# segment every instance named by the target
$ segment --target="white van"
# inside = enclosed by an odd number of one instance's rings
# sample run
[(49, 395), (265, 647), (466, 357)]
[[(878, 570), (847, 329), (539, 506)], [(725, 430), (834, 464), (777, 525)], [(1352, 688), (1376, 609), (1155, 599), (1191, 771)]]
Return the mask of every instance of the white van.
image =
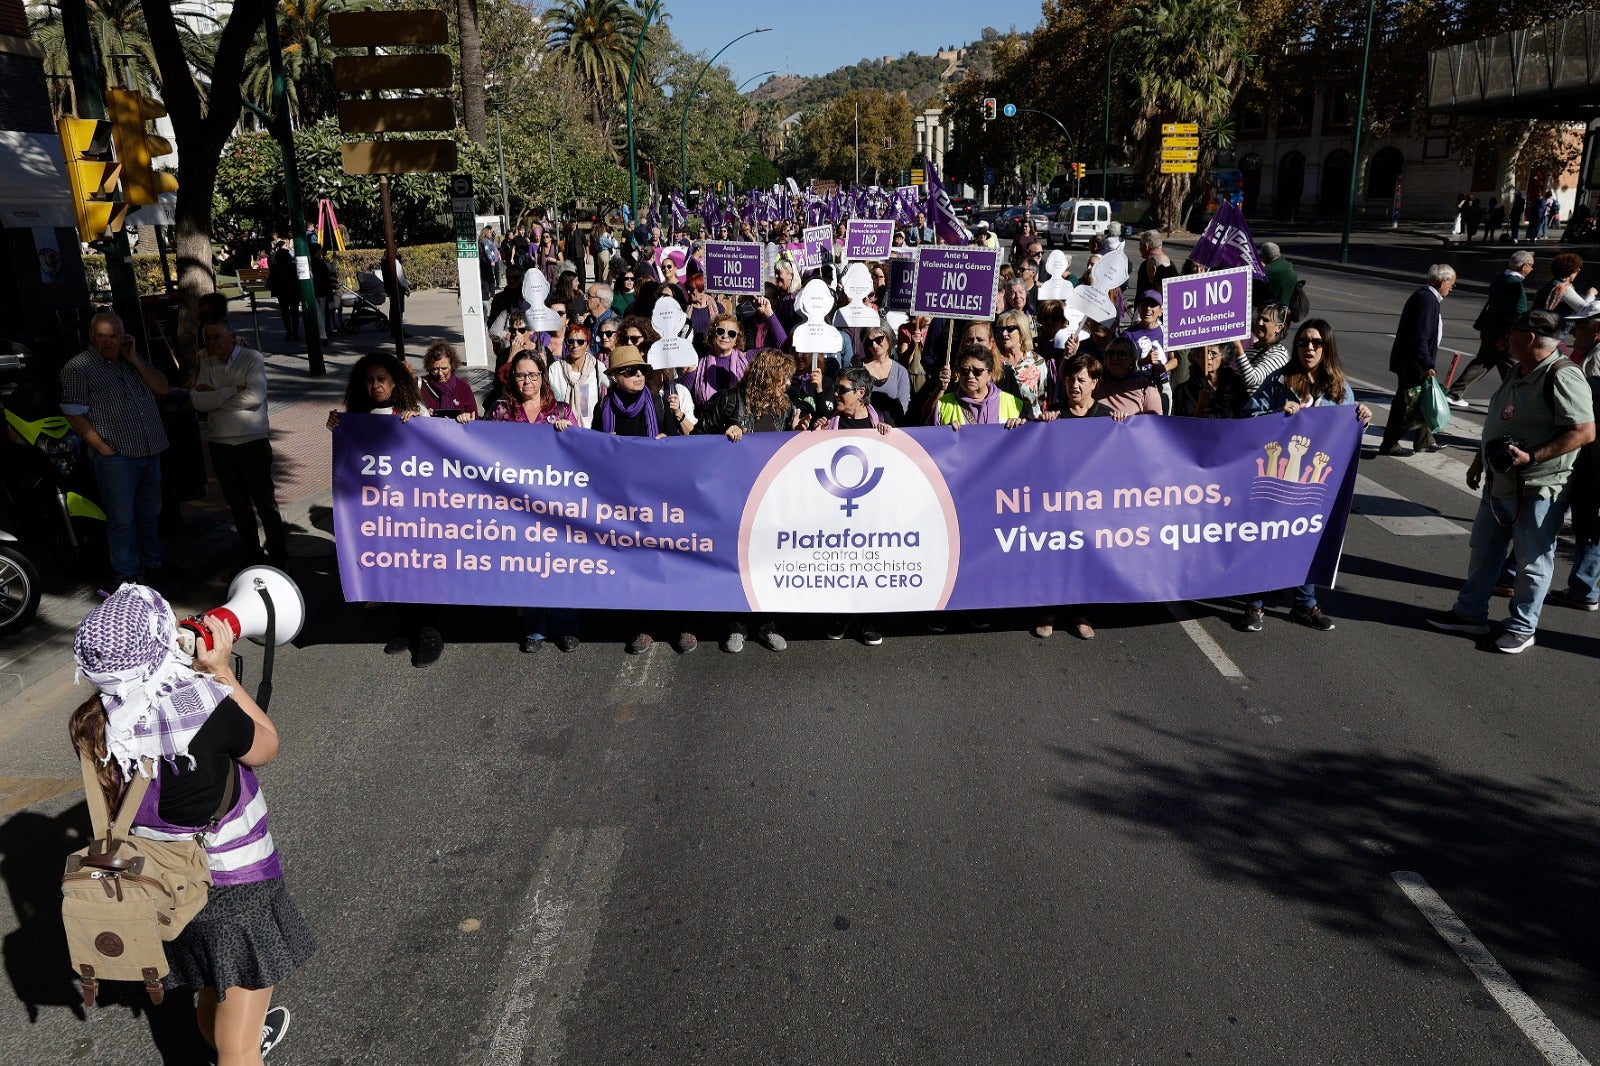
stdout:
[(1054, 219), (1049, 223), (1048, 242), (1051, 247), (1064, 246), (1071, 247), (1080, 242), (1087, 243), (1088, 238), (1105, 231), (1112, 219), (1111, 206), (1108, 201), (1093, 199), (1067, 200), (1061, 204)]

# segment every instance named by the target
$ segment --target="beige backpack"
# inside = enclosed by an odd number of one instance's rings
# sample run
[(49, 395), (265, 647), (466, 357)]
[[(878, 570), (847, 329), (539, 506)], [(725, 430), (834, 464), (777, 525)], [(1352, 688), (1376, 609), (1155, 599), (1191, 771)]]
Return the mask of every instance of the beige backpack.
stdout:
[[(152, 779), (135, 773), (115, 813), (108, 811), (90, 756), (80, 756), (94, 836), (91, 845), (69, 856), (62, 880), (62, 913), (72, 966), (81, 977), (84, 1006), (94, 1005), (100, 979), (142, 981), (153, 1005), (163, 1002), (162, 978), (170, 971), (162, 944), (175, 938), (204, 905), (212, 881), (200, 833), (183, 841), (160, 841), (126, 834)], [(222, 802), (209, 824), (214, 827), (233, 806), (238, 775), (231, 767)], [(159, 769), (147, 759), (144, 770), (152, 775)]]

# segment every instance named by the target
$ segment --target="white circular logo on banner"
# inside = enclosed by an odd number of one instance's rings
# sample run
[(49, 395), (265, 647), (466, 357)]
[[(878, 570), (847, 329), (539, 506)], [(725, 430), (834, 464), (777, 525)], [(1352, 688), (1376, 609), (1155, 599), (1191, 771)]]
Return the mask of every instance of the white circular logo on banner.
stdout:
[(920, 445), (906, 433), (857, 431), (797, 434), (772, 456), (757, 480), (742, 516), (739, 545), (741, 572), (750, 609), (763, 612), (822, 613), (868, 613), (938, 610), (947, 603), (957, 576), (960, 536), (953, 499), (941, 472)]

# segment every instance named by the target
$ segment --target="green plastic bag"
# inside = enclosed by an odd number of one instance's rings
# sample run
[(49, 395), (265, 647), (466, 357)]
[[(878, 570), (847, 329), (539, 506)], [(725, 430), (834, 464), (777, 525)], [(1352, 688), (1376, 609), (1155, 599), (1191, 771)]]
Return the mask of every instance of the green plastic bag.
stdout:
[(1420, 420), (1433, 434), (1443, 430), (1450, 420), (1451, 410), (1446, 394), (1435, 378), (1429, 378), (1420, 388), (1416, 407)]

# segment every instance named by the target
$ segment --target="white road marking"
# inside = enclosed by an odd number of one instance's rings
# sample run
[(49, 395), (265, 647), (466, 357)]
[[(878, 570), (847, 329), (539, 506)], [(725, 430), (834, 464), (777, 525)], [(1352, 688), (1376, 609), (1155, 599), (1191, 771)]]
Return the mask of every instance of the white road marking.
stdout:
[(504, 989), (497, 1025), (483, 1063), (487, 1066), (555, 1066), (562, 1057), (565, 1036), (561, 1017), (575, 1005), (602, 916), (603, 906), (623, 849), (623, 831), (615, 826), (590, 830), (556, 829), (545, 844), (544, 856), (507, 947), (498, 987)]
[(1240, 684), (1246, 680), (1246, 675), (1221, 647), (1188, 612), (1182, 604), (1172, 603), (1167, 607), (1183, 630), (1218, 671), (1226, 678)]
[(1552, 1066), (1590, 1066), (1589, 1062), (1517, 983), (1420, 874), (1410, 871), (1395, 871), (1390, 875), (1437, 932), (1452, 948), (1508, 1016)]
[(1468, 529), (1410, 500), (1364, 475), (1358, 474), (1352, 512), (1362, 515), (1392, 534), (1404, 536), (1466, 535)]
[[(1477, 501), (1481, 493), (1466, 487), (1465, 475), (1469, 458), (1466, 462), (1449, 457), (1450, 453), (1442, 452), (1406, 456), (1402, 461), (1405, 467), (1423, 473)], [(1369, 391), (1392, 395), (1392, 388), (1384, 388), (1367, 381), (1350, 377), (1351, 386)], [(1376, 413), (1383, 412), (1386, 420), (1389, 405), (1385, 402), (1372, 402), (1367, 405)], [(1375, 418), (1373, 425), (1368, 427), (1367, 434), (1381, 437), (1382, 429)], [(1482, 429), (1474, 424), (1471, 428), (1471, 435), (1479, 435)], [(1465, 412), (1453, 409), (1452, 420), (1461, 417)], [(1463, 455), (1467, 453), (1458, 449), (1457, 453)], [(1471, 412), (1479, 417), (1481, 413)]]

